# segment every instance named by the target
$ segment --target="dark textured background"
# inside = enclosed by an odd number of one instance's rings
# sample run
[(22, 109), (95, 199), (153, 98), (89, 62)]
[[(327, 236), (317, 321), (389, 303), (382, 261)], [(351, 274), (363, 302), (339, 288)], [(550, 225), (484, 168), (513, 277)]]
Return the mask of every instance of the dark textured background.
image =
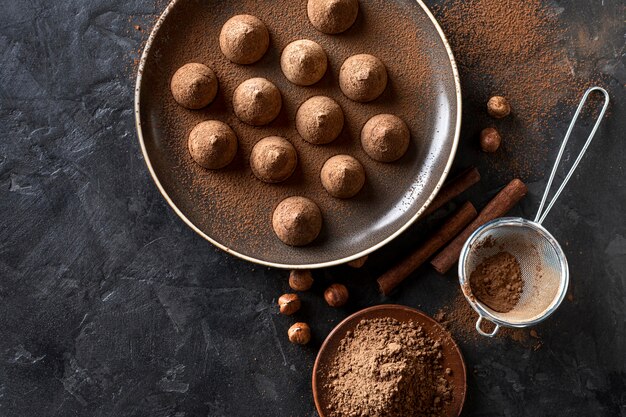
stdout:
[[(374, 278), (420, 239), (429, 223), (418, 225), (372, 257), (364, 269), (357, 271), (344, 267), (316, 272), (315, 290), (304, 295), (304, 307), (297, 317), (310, 322), (316, 335), (308, 347), (291, 346), (285, 334), (293, 319), (278, 316), (274, 300), (287, 289), (286, 272), (258, 267), (222, 253), (189, 230), (168, 207), (152, 183), (142, 159), (134, 131), (132, 65), (153, 15), (162, 9), (154, 0), (0, 0), (0, 371), (0, 416), (315, 416), (310, 391), (310, 371), (320, 342), (339, 320), (364, 306), (391, 301), (421, 308), (432, 314), (455, 297), (457, 287), (453, 272), (443, 279), (424, 266), (390, 299), (377, 295)], [(546, 225), (563, 244), (571, 266), (571, 296), (551, 319), (536, 328), (544, 345), (537, 352), (505, 338), (460, 343), (467, 360), (469, 389), (465, 412), (466, 416), (626, 416), (626, 188), (624, 172), (626, 119), (623, 1), (575, 0), (553, 3), (569, 26), (584, 28), (596, 47), (592, 52), (572, 50), (596, 73), (604, 76), (613, 96), (611, 115)], [(353, 298), (344, 309), (327, 308), (319, 293), (334, 279), (347, 283)], [(508, 179), (507, 173), (493, 173), (467, 195), (480, 206)], [(485, 172), (490, 171), (471, 137), (463, 135), (458, 167), (476, 163)], [(530, 178), (531, 193), (516, 213), (532, 217), (546, 179)], [(564, 116), (553, 123), (555, 132), (564, 132), (566, 121)], [(556, 141), (546, 149), (552, 159)]]

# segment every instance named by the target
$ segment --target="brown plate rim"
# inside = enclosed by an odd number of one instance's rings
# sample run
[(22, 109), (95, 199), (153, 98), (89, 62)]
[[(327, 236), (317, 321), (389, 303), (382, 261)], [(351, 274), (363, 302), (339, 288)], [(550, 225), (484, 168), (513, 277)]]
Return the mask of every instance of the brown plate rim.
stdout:
[(319, 393), (320, 389), (318, 386), (317, 376), (320, 365), (321, 358), (331, 341), (349, 324), (356, 319), (366, 315), (374, 311), (395, 311), (402, 310), (414, 315), (421, 320), (427, 320), (443, 334), (448, 336), (448, 340), (452, 349), (458, 355), (463, 373), (463, 387), (459, 391), (454, 393), (461, 396), (458, 411), (455, 413), (458, 417), (461, 413), (465, 402), (467, 390), (467, 370), (463, 356), (459, 347), (451, 335), (441, 324), (421, 310), (403, 305), (395, 304), (383, 304), (365, 308), (354, 313), (347, 317), (334, 327), (325, 339), (319, 350), (313, 367), (312, 376), (312, 392), (316, 410), (320, 417), (326, 416), (321, 408)]
[(387, 244), (397, 237), (416, 221), (427, 208), (438, 193), (450, 171), (451, 166), (455, 157), (459, 141), (461, 125), (462, 104), (460, 79), (455, 59), (448, 41), (440, 26), (434, 16), (422, 0), (415, 0), (429, 18), (436, 30), (446, 50), (451, 66), (455, 85), (456, 105), (457, 110), (454, 136), (451, 151), (440, 179), (423, 206), (417, 211), (415, 215), (388, 237), (364, 250), (353, 255), (329, 261), (300, 264), (286, 264), (266, 261), (235, 251), (213, 239), (197, 227), (176, 205), (169, 196), (160, 182), (150, 160), (144, 140), (141, 120), (140, 103), (142, 76), (151, 47), (163, 23), (172, 9), (180, 0), (171, 0), (155, 24), (146, 43), (138, 66), (134, 100), (135, 123), (138, 137), (143, 156), (151, 176), (158, 189), (168, 204), (183, 221), (188, 226), (203, 238), (224, 251), (247, 261), (266, 266), (284, 269), (316, 269), (344, 264), (367, 255)]

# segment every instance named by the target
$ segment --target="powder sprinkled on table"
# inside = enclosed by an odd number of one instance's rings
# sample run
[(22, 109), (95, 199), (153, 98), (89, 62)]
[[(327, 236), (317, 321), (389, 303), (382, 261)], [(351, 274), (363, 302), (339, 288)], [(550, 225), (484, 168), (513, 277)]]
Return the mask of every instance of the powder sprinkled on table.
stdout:
[[(551, 135), (551, 121), (562, 109), (562, 105), (573, 107), (588, 84), (598, 80), (580, 79), (576, 70), (578, 63), (568, 55), (566, 44), (567, 33), (560, 20), (557, 8), (538, 0), (517, 1), (513, 0), (448, 0), (434, 10), (452, 47), (461, 74), (464, 110), (476, 123), (477, 131), (466, 131), (462, 134), (477, 137), (481, 129), (496, 125), (503, 138), (503, 145), (499, 153), (507, 157), (494, 155), (490, 160), (491, 170), (527, 179), (543, 174), (546, 151)], [(512, 108), (512, 115), (497, 122), (486, 114), (486, 106), (488, 99), (494, 95), (506, 96)]]

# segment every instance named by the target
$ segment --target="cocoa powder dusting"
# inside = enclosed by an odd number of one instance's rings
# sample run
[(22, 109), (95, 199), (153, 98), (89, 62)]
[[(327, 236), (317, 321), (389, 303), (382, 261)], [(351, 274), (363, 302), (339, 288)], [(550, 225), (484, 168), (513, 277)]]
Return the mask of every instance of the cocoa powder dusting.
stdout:
[[(475, 326), (478, 315), (471, 307), (463, 295), (460, 291), (455, 297), (433, 315), (434, 319), (450, 332), (456, 341), (474, 345), (487, 343), (490, 339), (486, 338), (477, 333)], [(542, 347), (542, 342), (536, 330), (530, 329), (518, 329), (501, 327), (493, 340), (498, 340), (507, 339), (517, 343), (526, 348), (537, 350)], [(489, 327), (488, 322), (484, 321), (483, 328), (487, 331), (493, 330)], [(537, 335), (531, 337), (531, 331)]]
[[(477, 120), (475, 131), (464, 131), (463, 135), (477, 138), (481, 129), (496, 126), (501, 133), (503, 146), (499, 152), (491, 156), (489, 161), (492, 171), (528, 180), (543, 174), (549, 139), (554, 137), (551, 126), (561, 111), (570, 116), (585, 87), (599, 80), (578, 78), (578, 63), (567, 54), (567, 34), (559, 18), (557, 8), (538, 0), (470, 0), (466, 1), (448, 0), (434, 10), (454, 52), (461, 76), (464, 105), (464, 112), (472, 119)], [(486, 105), (490, 97), (496, 95), (505, 96), (512, 108), (512, 114), (504, 119), (495, 121), (486, 114)]]
[(516, 258), (508, 252), (503, 251), (484, 259), (470, 275), (469, 281), (472, 293), (477, 299), (490, 308), (495, 311), (503, 313), (509, 312), (517, 305), (523, 290), (523, 284), (520, 266)]
[(329, 391), (330, 417), (360, 416), (379, 417), (440, 416), (445, 405), (452, 400), (452, 388), (446, 377), (450, 373), (443, 367), (443, 355), (440, 343), (432, 339), (416, 322), (400, 322), (391, 318), (378, 318), (360, 321), (353, 332), (349, 332), (341, 342), (336, 357), (328, 374), (330, 381), (326, 387)]

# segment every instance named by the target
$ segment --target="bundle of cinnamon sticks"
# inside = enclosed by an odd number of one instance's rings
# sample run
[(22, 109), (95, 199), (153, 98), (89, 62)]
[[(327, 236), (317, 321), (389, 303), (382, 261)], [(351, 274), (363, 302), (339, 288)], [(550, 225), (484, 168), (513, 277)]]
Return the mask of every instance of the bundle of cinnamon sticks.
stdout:
[[(527, 187), (521, 180), (515, 179), (505, 186), (479, 213), (470, 201), (466, 202), (450, 216), (436, 232), (410, 255), (377, 279), (380, 292), (386, 296), (414, 271), (439, 251), (430, 263), (439, 273), (444, 274), (457, 262), (463, 245), (472, 233), (482, 225), (496, 218), (503, 216), (515, 206), (527, 193)], [(434, 212), (468, 189), (473, 185), (480, 181), (480, 174), (476, 168), (469, 168), (443, 186), (440, 192), (422, 216), (423, 217)]]

